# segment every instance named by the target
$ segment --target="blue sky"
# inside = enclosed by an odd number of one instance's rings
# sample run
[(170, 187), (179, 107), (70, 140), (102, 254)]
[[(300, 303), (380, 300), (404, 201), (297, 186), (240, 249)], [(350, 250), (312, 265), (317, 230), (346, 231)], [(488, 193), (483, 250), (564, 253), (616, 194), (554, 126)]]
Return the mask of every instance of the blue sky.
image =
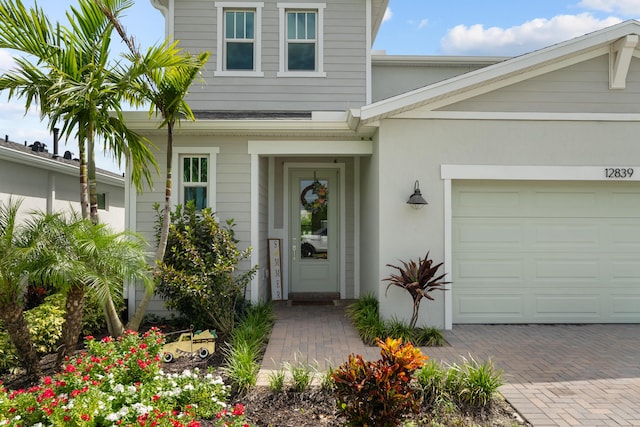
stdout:
[[(528, 52), (600, 29), (624, 20), (640, 18), (640, 0), (391, 0), (374, 46), (374, 50), (384, 51), (389, 55), (477, 55), (512, 56)], [(39, 140), (51, 146), (51, 137), (44, 124), (38, 122), (38, 111), (29, 111), (25, 116), (23, 104), (13, 101), (9, 104), (4, 96), (0, 94), (0, 136), (9, 135), (10, 140), (18, 142)], [(150, 0), (136, 0), (134, 6), (128, 10), (123, 21), (128, 30), (143, 48), (163, 40), (164, 35), (164, 22), (161, 13), (152, 6)], [(52, 21), (66, 22), (64, 13), (77, 0), (41, 0), (37, 3), (45, 10)], [(0, 73), (12, 67), (12, 52), (0, 49)], [(100, 156), (97, 166), (110, 170), (119, 171), (111, 161)], [(33, 0), (22, 0), (27, 5), (33, 5)], [(73, 146), (60, 149), (74, 151)]]

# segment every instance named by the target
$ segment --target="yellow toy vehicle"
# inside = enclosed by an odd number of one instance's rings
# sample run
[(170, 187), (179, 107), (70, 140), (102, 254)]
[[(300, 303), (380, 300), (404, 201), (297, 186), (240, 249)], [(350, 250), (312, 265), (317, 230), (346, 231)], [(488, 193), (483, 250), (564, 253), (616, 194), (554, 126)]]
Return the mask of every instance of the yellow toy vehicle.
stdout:
[(194, 332), (190, 330), (188, 332), (182, 331), (179, 337), (176, 341), (168, 343), (163, 346), (163, 361), (166, 363), (171, 363), (178, 357), (186, 353), (193, 353), (197, 352), (198, 356), (202, 359), (208, 357), (211, 353), (215, 352), (215, 341), (217, 337), (215, 330), (211, 332), (208, 328), (207, 330)]

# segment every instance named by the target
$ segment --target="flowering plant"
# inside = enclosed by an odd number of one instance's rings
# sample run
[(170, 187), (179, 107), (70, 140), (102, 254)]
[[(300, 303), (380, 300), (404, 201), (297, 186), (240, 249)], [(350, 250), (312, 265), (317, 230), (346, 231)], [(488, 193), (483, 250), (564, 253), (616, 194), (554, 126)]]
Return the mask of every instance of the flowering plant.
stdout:
[(226, 401), (228, 389), (220, 377), (209, 374), (202, 376), (198, 370), (184, 372), (180, 374), (166, 374), (161, 370), (160, 351), (164, 338), (158, 329), (153, 329), (142, 335), (130, 331), (116, 341), (108, 337), (98, 342), (92, 337), (86, 337), (87, 351), (65, 361), (62, 371), (54, 376), (42, 378), (39, 384), (26, 390), (7, 391), (0, 383), (0, 426), (45, 426), (54, 425), (87, 426), (119, 426), (198, 427), (201, 419), (212, 419), (216, 426), (249, 426), (244, 420), (244, 407), (237, 405), (232, 411), (228, 411)]

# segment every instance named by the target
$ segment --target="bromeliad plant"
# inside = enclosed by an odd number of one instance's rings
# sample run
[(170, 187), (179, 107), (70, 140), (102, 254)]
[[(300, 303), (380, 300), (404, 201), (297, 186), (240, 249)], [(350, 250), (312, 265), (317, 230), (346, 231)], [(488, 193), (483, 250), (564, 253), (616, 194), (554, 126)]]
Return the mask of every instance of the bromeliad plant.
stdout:
[(424, 259), (418, 258), (418, 261), (410, 260), (407, 262), (401, 260), (402, 266), (398, 266), (387, 264), (387, 266), (398, 270), (399, 274), (392, 274), (384, 280), (389, 282), (387, 286), (386, 291), (393, 285), (405, 289), (411, 296), (413, 300), (413, 311), (409, 326), (415, 329), (418, 318), (420, 303), (423, 297), (433, 301), (435, 299), (429, 294), (435, 290), (446, 290), (445, 286), (451, 282), (442, 281), (446, 273), (436, 276), (438, 270), (444, 263), (434, 265), (427, 252)]
[(88, 350), (66, 361), (61, 372), (52, 377), (44, 377), (39, 384), (27, 390), (6, 391), (0, 384), (0, 426), (50, 425), (91, 426), (121, 425), (138, 426), (197, 427), (202, 419), (211, 419), (214, 426), (249, 426), (244, 421), (242, 404), (228, 410), (225, 402), (229, 391), (220, 378), (210, 375), (202, 376), (196, 371), (185, 371), (181, 374), (164, 374), (161, 369), (160, 350), (165, 339), (159, 331), (154, 329), (141, 336), (134, 332), (128, 332), (119, 339), (106, 338), (100, 341), (87, 336), (86, 343)]

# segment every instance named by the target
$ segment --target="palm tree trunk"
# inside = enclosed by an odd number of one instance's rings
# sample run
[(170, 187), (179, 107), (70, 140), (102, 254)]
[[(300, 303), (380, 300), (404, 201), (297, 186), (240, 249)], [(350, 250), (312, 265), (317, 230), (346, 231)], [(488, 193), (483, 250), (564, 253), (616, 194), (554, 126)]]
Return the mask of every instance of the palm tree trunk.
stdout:
[(31, 339), (30, 333), (25, 319), (23, 310), (21, 306), (17, 304), (11, 304), (0, 307), (0, 318), (9, 335), (11, 341), (16, 348), (18, 357), (21, 365), (26, 371), (26, 375), (29, 380), (34, 382), (38, 380), (40, 375), (40, 368), (38, 355)]
[(418, 295), (413, 301), (413, 311), (409, 326), (415, 329), (419, 314), (419, 308), (421, 299)]
[[(165, 255), (169, 232), (170, 223), (172, 176), (173, 128), (173, 124), (170, 120), (167, 125), (168, 133), (166, 160), (165, 202), (163, 211), (161, 228), (155, 260), (156, 264), (153, 270), (157, 270), (158, 264), (162, 262)], [(149, 303), (154, 294), (153, 290), (147, 290), (143, 298), (140, 302), (135, 312), (130, 318), (127, 324), (126, 329), (137, 331), (139, 328)]]
[(104, 307), (104, 312), (108, 330), (110, 336), (118, 338), (124, 334), (125, 328), (120, 319), (117, 310), (113, 301), (110, 295), (108, 295)]
[(95, 154), (95, 142), (94, 140), (95, 136), (93, 126), (93, 122), (89, 121), (87, 132), (87, 141), (88, 145), (87, 149), (88, 169), (89, 196), (90, 206), (90, 217), (93, 224), (98, 224), (99, 220), (98, 213), (97, 190)]
[(89, 205), (89, 192), (87, 176), (87, 166), (86, 157), (85, 142), (84, 137), (80, 136), (78, 138), (79, 160), (80, 160), (79, 169), (80, 191), (80, 199), (82, 218), (87, 219), (90, 217)]
[(65, 307), (66, 315), (65, 321), (62, 332), (63, 345), (58, 352), (56, 363), (57, 369), (61, 366), (65, 356), (69, 356), (73, 354), (76, 348), (80, 334), (82, 330), (82, 324), (85, 289), (83, 284), (77, 284), (71, 286), (67, 294)]

